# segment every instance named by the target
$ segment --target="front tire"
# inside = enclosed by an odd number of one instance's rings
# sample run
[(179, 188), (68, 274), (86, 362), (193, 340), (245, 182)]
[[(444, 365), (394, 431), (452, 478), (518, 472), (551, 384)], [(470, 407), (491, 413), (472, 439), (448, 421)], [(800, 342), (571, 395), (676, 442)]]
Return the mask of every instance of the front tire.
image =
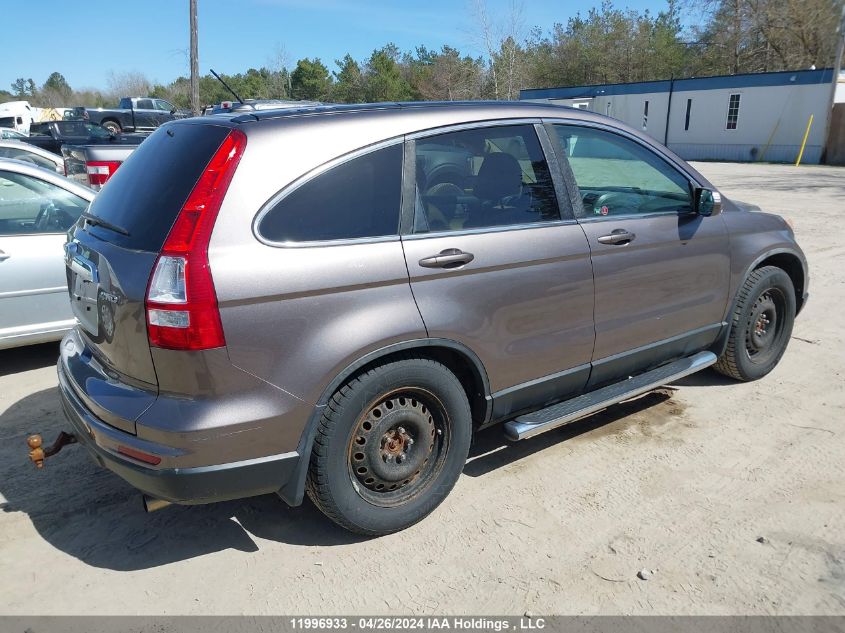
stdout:
[(796, 300), (794, 286), (790, 278), (782, 269), (767, 265), (752, 272), (741, 287), (733, 315), (727, 347), (713, 368), (718, 372), (741, 381), (752, 381), (763, 377), (773, 370), (784, 354), (792, 332), (796, 309)]
[(319, 509), (337, 524), (353, 532), (369, 536), (383, 535), (406, 528), (420, 521), (440, 504), (455, 484), (465, 464), (472, 432), (471, 413), (466, 395), (458, 379), (442, 364), (429, 359), (406, 357), (370, 369), (341, 386), (330, 400), (320, 421), (312, 452), (306, 487), (308, 495)]

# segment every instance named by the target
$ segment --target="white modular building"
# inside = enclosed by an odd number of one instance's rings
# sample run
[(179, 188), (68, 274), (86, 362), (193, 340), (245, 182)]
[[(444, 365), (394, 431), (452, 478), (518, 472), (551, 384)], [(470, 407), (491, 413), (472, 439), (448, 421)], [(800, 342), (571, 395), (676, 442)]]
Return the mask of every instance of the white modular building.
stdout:
[(795, 162), (812, 116), (802, 162), (819, 164), (825, 144), (825, 135), (831, 108), (833, 69), (821, 69), (718, 76), (620, 84), (531, 89), (521, 90), (520, 100), (547, 102), (585, 109), (616, 118), (648, 134), (687, 160)]

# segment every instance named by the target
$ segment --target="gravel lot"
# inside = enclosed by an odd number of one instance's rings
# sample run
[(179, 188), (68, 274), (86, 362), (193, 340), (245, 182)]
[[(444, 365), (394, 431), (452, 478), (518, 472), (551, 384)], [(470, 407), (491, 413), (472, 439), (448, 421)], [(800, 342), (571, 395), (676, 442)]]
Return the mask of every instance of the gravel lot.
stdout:
[[(782, 363), (768, 378), (753, 384), (735, 384), (709, 370), (568, 427), (510, 446), (498, 428), (483, 433), (454, 492), (430, 518), (406, 532), (374, 540), (359, 540), (329, 523), (309, 504), (291, 510), (273, 496), (193, 508), (174, 507), (151, 515), (142, 512), (139, 495), (111, 473), (97, 469), (79, 447), (69, 447), (38, 473), (26, 460), (25, 436), (38, 430), (51, 440), (63, 424), (56, 389), (55, 344), (0, 353), (0, 614), (437, 613), (514, 614), (845, 614), (845, 330), (842, 326), (845, 188), (845, 169), (704, 163), (696, 166), (728, 195), (791, 217), (811, 265), (810, 300)], [(649, 581), (636, 577), (642, 569), (653, 570)]]

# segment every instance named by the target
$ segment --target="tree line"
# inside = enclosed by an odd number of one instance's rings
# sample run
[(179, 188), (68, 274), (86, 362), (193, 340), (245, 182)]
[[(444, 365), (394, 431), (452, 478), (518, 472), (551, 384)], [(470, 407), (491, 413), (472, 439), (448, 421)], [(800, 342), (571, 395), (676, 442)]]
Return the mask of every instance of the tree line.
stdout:
[[(658, 13), (617, 8), (610, 0), (549, 29), (524, 27), (520, 5), (514, 0), (505, 12), (491, 16), (483, 0), (470, 0), (473, 48), (482, 54), (470, 55), (446, 44), (435, 50), (422, 46), (407, 52), (389, 43), (373, 51), (367, 59), (357, 60), (348, 54), (330, 64), (319, 58), (302, 58), (291, 69), (280, 52), (275, 63), (222, 77), (243, 98), (312, 100), (338, 103), (425, 100), (517, 99), (522, 88), (612, 83), (832, 66), (843, 0), (669, 0)], [(181, 107), (189, 107), (190, 81), (185, 75), (167, 84), (156, 84), (139, 72), (110, 73), (107, 89), (73, 90), (62, 75), (54, 71), (40, 87), (30, 78), (18, 78), (11, 86), (11, 92), (0, 90), (0, 101), (21, 98), (43, 107), (64, 105), (113, 106), (120, 96), (147, 95), (164, 98)], [(200, 77), (200, 102), (210, 104), (232, 99), (231, 93), (210, 74)]]

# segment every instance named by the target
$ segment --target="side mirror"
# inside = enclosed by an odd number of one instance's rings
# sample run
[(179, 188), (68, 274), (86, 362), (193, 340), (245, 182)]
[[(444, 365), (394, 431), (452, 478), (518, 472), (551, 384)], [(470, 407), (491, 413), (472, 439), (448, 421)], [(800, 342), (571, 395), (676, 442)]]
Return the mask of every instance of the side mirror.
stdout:
[(720, 192), (702, 188), (695, 188), (695, 212), (699, 215), (707, 217), (715, 216), (720, 214), (722, 210), (722, 202)]
[(170, 114), (173, 115), (177, 113), (177, 109), (176, 108), (172, 108), (170, 111)]

